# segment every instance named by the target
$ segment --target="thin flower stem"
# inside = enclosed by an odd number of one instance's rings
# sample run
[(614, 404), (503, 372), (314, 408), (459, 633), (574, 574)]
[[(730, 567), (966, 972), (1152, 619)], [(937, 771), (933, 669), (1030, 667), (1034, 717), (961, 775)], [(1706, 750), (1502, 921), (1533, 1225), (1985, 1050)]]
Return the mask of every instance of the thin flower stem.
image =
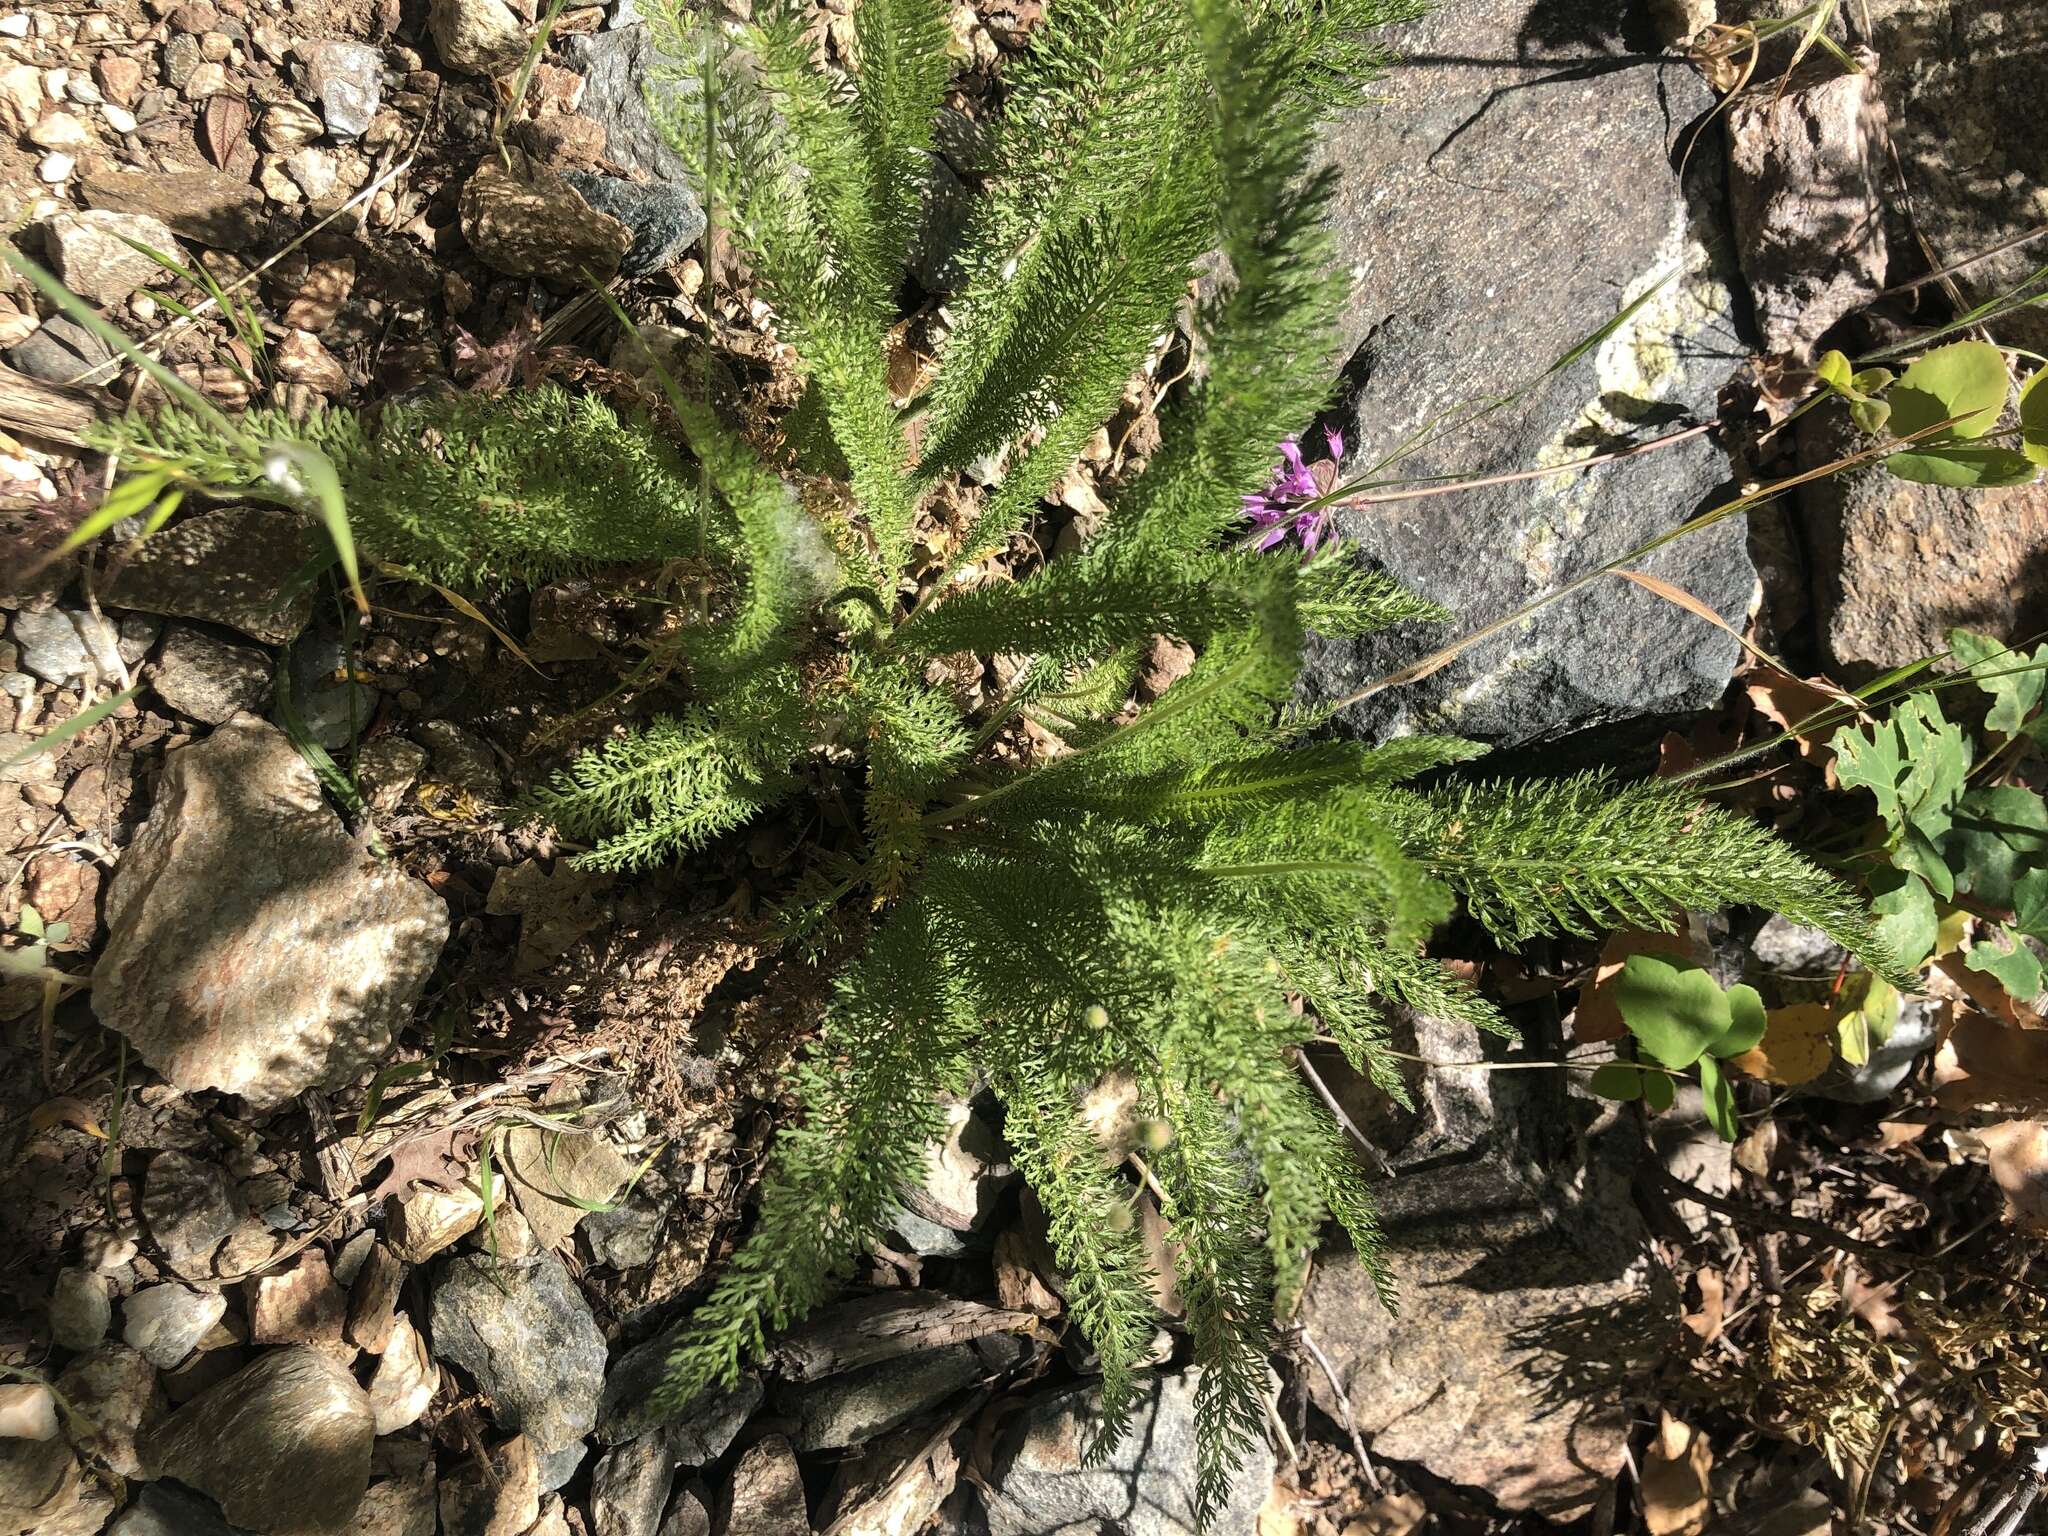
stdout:
[(1870, 447), (1744, 493), (1703, 512), (1606, 563), (1565, 582), (1410, 665), (1382, 675), (1327, 707), (1331, 716), (1389, 689), (1422, 680), (1450, 663), (1470, 647), (1514, 627), (1546, 607), (1580, 591), (1607, 576), (1630, 566), (1685, 536), (1766, 503), (1799, 486), (1830, 477), (1856, 465), (1887, 457), (1906, 445), (1945, 430), (1961, 417), (1936, 422), (1907, 436)]
[(1331, 497), (1309, 503), (1302, 511), (1315, 511), (1325, 504), (1350, 508), (1454, 494), (1480, 488), (1558, 476), (1646, 454), (1696, 438), (1712, 430), (1716, 423), (1706, 422), (1692, 425), (1654, 439), (1550, 467), (1516, 471), (1431, 485), (1413, 485), (1409, 488), (1382, 492), (1365, 491), (1351, 496), (1332, 492)]

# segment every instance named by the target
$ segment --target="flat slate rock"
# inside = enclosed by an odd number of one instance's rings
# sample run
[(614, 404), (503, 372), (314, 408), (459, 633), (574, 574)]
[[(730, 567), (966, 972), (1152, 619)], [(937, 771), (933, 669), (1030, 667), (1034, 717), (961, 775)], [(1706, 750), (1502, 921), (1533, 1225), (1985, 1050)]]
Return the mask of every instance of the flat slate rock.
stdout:
[[(1676, 1317), (1641, 1265), (1647, 1239), (1621, 1184), (1577, 1222), (1559, 1219), (1560, 1192), (1529, 1186), (1507, 1163), (1475, 1157), (1404, 1170), (1389, 1188), (1399, 1194), (1382, 1212), (1385, 1270), (1400, 1304), (1397, 1314), (1383, 1306), (1373, 1277), (1348, 1251), (1323, 1256), (1304, 1302), (1302, 1318), (1327, 1357), (1376, 1456), (1420, 1464), (1446, 1480), (1479, 1490), (1507, 1509), (1570, 1519), (1610, 1488), (1627, 1454), (1629, 1381), (1667, 1348)], [(1325, 1376), (1311, 1371), (1308, 1386), (1319, 1407), (1341, 1419), (1343, 1409)]]
[(339, 1087), (387, 1057), (394, 1032), (408, 1017), (447, 936), (447, 908), (427, 886), (365, 854), (323, 800), (316, 775), (280, 730), (250, 716), (236, 716), (201, 742), (169, 752), (152, 815), (125, 853), (106, 896), (108, 943), (94, 971), (93, 1005), (102, 1022), (126, 1036), (142, 1058), (180, 1089), (233, 1092), (267, 1108), (314, 1086)]
[[(1102, 1462), (1084, 1466), (1083, 1453), (1095, 1428), (1097, 1401), (1089, 1390), (1064, 1393), (1039, 1402), (999, 1441), (994, 1488), (983, 1493), (989, 1536), (1092, 1536), (1109, 1529), (1127, 1536), (1196, 1536), (1196, 1461), (1194, 1400), (1200, 1372), (1191, 1371), (1156, 1381), (1135, 1410), (1128, 1433)], [(1276, 1462), (1262, 1437), (1249, 1452), (1223, 1503), (1207, 1527), (1212, 1536), (1251, 1536), (1271, 1487)]]
[[(1882, 61), (1880, 83), (1891, 115), (1891, 134), (1912, 200), (1913, 230), (1944, 264), (1962, 261), (2036, 228), (2048, 219), (2048, 43), (2044, 43), (2041, 8), (2029, 0), (1872, 0), (1850, 12), (1871, 22), (1870, 44)], [(1955, 280), (1971, 303), (1989, 300), (2023, 282), (2043, 261), (2038, 244), (2004, 251), (1957, 274)], [(2038, 349), (2048, 345), (2048, 309), (2036, 306), (2019, 310), (1992, 325), (2000, 338)]]
[(279, 592), (321, 547), (321, 538), (303, 518), (278, 509), (248, 506), (211, 511), (169, 526), (112, 565), (100, 580), (99, 597), (106, 605), (222, 624), (269, 644), (288, 644), (303, 631), (312, 613), (313, 590), (303, 584), (295, 596), (280, 600)]
[[(1713, 104), (1712, 93), (1682, 61), (1644, 61), (1659, 41), (1616, 29), (1615, 8), (1601, 0), (1452, 0), (1385, 38), (1398, 58), (1371, 104), (1337, 125), (1327, 151), (1340, 176), (1334, 220), (1356, 284), (1345, 318), (1347, 472), (1357, 474), (1447, 412), (1497, 398), (1533, 379), (1644, 293), (1656, 294), (1593, 351), (1538, 383), (1524, 399), (1401, 460), (1390, 476), (1482, 476), (1568, 462), (1685, 419), (1712, 420), (1717, 388), (1749, 347), (1734, 323), (1730, 279), (1706, 254), (1723, 239), (1716, 143), (1703, 142), (1688, 172), (1702, 199), (1690, 207), (1671, 168), (1689, 124)], [(1303, 690), (1309, 702), (1332, 703), (1675, 526), (1714, 501), (1726, 471), (1720, 452), (1703, 438), (1589, 472), (1348, 511), (1339, 521), (1364, 558), (1456, 615), (1450, 626), (1413, 624), (1361, 641), (1310, 641)], [(1365, 737), (1438, 729), (1504, 745), (1543, 740), (1610, 723), (1693, 712), (1718, 700), (1740, 652), (1735, 640), (1691, 613), (1615, 577), (1606, 579), (1475, 646), (1430, 678), (1347, 707), (1342, 724)], [(1756, 584), (1739, 519), (1674, 543), (1643, 564), (1740, 626)], [(1630, 29), (1647, 5), (1621, 8)]]
[(466, 1370), (489, 1395), (499, 1428), (525, 1437), (541, 1456), (578, 1443), (596, 1424), (606, 1356), (605, 1340), (563, 1263), (549, 1252), (523, 1258), (496, 1260), (481, 1254), (462, 1254), (448, 1261), (435, 1282), (431, 1306), (431, 1333), (435, 1355)]

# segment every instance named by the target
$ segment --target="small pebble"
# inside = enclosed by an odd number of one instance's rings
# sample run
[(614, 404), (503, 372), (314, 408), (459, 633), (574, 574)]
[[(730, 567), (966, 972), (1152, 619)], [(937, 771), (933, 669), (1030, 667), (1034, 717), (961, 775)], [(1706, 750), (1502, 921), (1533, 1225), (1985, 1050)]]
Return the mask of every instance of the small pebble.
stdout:
[(206, 61), (201, 63), (192, 71), (183, 88), (183, 94), (188, 101), (199, 101), (221, 93), (226, 89), (227, 79), (224, 65), (216, 61)]
[(110, 130), (118, 135), (125, 136), (136, 131), (138, 123), (134, 114), (126, 108), (112, 103), (108, 103), (102, 106), (102, 115)]
[(49, 185), (58, 185), (68, 180), (76, 167), (75, 157), (67, 153), (55, 152), (47, 155), (39, 162), (37, 174), (41, 181)]
[(28, 35), (30, 24), (27, 14), (16, 14), (0, 18), (0, 36), (12, 38), (24, 38)]
[(55, 1401), (49, 1387), (40, 1383), (0, 1384), (0, 1439), (23, 1439), (46, 1443), (58, 1434)]
[(82, 121), (73, 114), (53, 110), (45, 114), (30, 131), (28, 138), (38, 147), (53, 151), (78, 149), (90, 144), (90, 134)]

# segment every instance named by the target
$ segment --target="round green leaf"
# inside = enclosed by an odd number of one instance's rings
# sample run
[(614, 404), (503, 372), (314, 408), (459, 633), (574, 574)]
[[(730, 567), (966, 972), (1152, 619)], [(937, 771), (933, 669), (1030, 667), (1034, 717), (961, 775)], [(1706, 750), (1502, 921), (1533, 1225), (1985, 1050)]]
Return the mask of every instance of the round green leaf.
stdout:
[(2019, 402), (2019, 417), (2022, 435), (2022, 450), (2029, 459), (2038, 464), (2048, 465), (2048, 381), (2048, 366), (2043, 366), (2034, 373), (2020, 393)]
[(1740, 1129), (1732, 1088), (1715, 1057), (1705, 1056), (1699, 1063), (1705, 1117), (1724, 1141), (1733, 1142), (1738, 1139)]
[[(1996, 487), (2026, 484), (2035, 479), (2036, 467), (2024, 454), (2003, 448), (1983, 446), (1958, 446), (1896, 453), (1884, 460), (1887, 471), (1897, 478), (1916, 483), (1958, 487)], [(1893, 426), (1895, 432), (1901, 432), (1895, 418)]]
[(1878, 919), (1875, 925), (1879, 938), (1893, 950), (1902, 964), (1916, 969), (1936, 947), (1939, 921), (1932, 892), (1921, 877), (1909, 871), (1888, 868), (1877, 871), (1870, 879), (1871, 906)]
[(1729, 1002), (1710, 974), (1696, 965), (1652, 954), (1630, 955), (1613, 983), (1615, 1000), (1625, 1024), (1648, 1054), (1667, 1067), (1680, 1070), (1698, 1060), (1709, 1045), (1727, 1032), (1731, 1022)]
[(1591, 1076), (1588, 1086), (1592, 1093), (1603, 1098), (1624, 1102), (1641, 1098), (1643, 1091), (1643, 1074), (1636, 1066), (1620, 1062), (1611, 1062), (1598, 1067)]
[(1766, 1009), (1760, 994), (1751, 986), (1739, 984), (1730, 988), (1726, 994), (1731, 1020), (1728, 1030), (1708, 1048), (1712, 1057), (1723, 1059), (1743, 1054), (1754, 1047), (1762, 1038), (1767, 1025)]
[(1667, 1074), (1655, 1071), (1642, 1072), (1643, 1085), (1643, 1098), (1650, 1113), (1662, 1113), (1671, 1107), (1675, 1098), (1675, 1084), (1673, 1078)]
[(1995, 424), (2008, 396), (2010, 382), (2004, 354), (1990, 342), (1964, 341), (1933, 349), (1909, 366), (1888, 394), (1893, 407), (1891, 427), (1898, 436), (1907, 437), (1947, 421), (1951, 424), (1916, 440), (1919, 444), (1952, 442), (1981, 436)]
[(1852, 380), (1852, 368), (1846, 356), (1838, 350), (1830, 350), (1822, 355), (1815, 365), (1816, 376), (1830, 388), (1840, 391), (1850, 387)]

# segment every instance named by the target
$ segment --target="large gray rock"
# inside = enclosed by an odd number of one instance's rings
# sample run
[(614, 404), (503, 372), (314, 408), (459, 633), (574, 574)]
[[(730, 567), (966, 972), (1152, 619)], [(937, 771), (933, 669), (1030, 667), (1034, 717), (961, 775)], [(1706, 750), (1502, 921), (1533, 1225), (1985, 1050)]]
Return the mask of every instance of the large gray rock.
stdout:
[(311, 1347), (301, 1346), (270, 1351), (186, 1404), (144, 1439), (141, 1456), (154, 1475), (173, 1478), (216, 1499), (229, 1521), (259, 1531), (284, 1533), (352, 1530), (354, 1513), (368, 1485), (374, 1432), (370, 1403), (348, 1370), (331, 1356)]
[(465, 1369), (490, 1396), (498, 1425), (509, 1433), (521, 1434), (542, 1454), (567, 1448), (590, 1432), (596, 1422), (606, 1357), (606, 1341), (561, 1260), (544, 1251), (522, 1259), (497, 1261), (486, 1255), (464, 1254), (448, 1261), (434, 1285), (430, 1325), (435, 1355)]
[[(1959, 624), (2016, 644), (2039, 632), (2048, 613), (2048, 484), (1979, 490), (1915, 484), (1892, 477), (1879, 464), (1867, 464), (1811, 483), (1800, 494), (1799, 510), (1813, 563), (1813, 595), (1826, 653), (1844, 679), (1855, 683), (1947, 648), (1946, 631)], [(1822, 464), (1864, 445), (1838, 413), (1822, 411), (1800, 422), (1800, 462), (1807, 467)]]
[[(1577, 1221), (1560, 1219), (1561, 1190), (1527, 1186), (1505, 1161), (1474, 1157), (1409, 1169), (1393, 1179), (1381, 1214), (1386, 1236), (1382, 1264), (1400, 1305), (1396, 1314), (1382, 1305), (1373, 1275), (1349, 1252), (1324, 1256), (1303, 1306), (1303, 1322), (1330, 1361), (1357, 1423), (1379, 1457), (1420, 1464), (1446, 1480), (1482, 1490), (1508, 1509), (1568, 1518), (1607, 1490), (1624, 1462), (1629, 1424), (1624, 1387), (1646, 1351), (1663, 1350), (1669, 1307), (1641, 1276), (1645, 1237), (1622, 1184), (1585, 1208), (1599, 1214)], [(1326, 1377), (1311, 1371), (1308, 1385), (1319, 1406), (1341, 1420), (1343, 1409)]]
[(605, 1453), (596, 1463), (591, 1482), (591, 1511), (595, 1528), (606, 1536), (655, 1536), (675, 1481), (677, 1467), (669, 1433), (658, 1429)]
[[(609, 1365), (603, 1385), (596, 1428), (598, 1440), (613, 1446), (638, 1437), (663, 1420), (654, 1405), (654, 1397), (666, 1374), (667, 1360), (683, 1327), (679, 1326), (622, 1351)], [(721, 1457), (764, 1396), (764, 1388), (757, 1377), (742, 1377), (734, 1387), (699, 1397), (672, 1421), (680, 1465), (700, 1467)]]
[(638, 22), (597, 33), (566, 39), (570, 65), (585, 76), (585, 85), (578, 111), (604, 125), (606, 158), (621, 167), (663, 182), (685, 182), (686, 166), (658, 133), (643, 93), (658, 58), (646, 24)]
[(367, 857), (323, 801), (316, 775), (281, 732), (264, 722), (238, 715), (201, 742), (169, 753), (152, 816), (124, 855), (106, 897), (109, 942), (94, 972), (93, 1003), (103, 1023), (127, 1036), (143, 1059), (179, 1088), (236, 1093), (267, 1107), (314, 1086), (341, 1086), (387, 1056), (395, 1029), (407, 1018), (447, 935), (446, 907), (428, 887)]
[[(1686, 127), (1714, 98), (1687, 65), (1636, 61), (1647, 5), (1586, 0), (1452, 0), (1386, 39), (1416, 62), (1395, 68), (1379, 90), (1383, 100), (1338, 124), (1328, 152), (1341, 177), (1335, 211), (1342, 252), (1357, 280), (1345, 320), (1348, 470), (1358, 473), (1449, 411), (1493, 399), (1534, 378), (1646, 291), (1656, 293), (1594, 351), (1539, 382), (1523, 400), (1400, 461), (1390, 476), (1485, 475), (1563, 464), (1682, 419), (1712, 419), (1716, 389), (1747, 345), (1732, 323), (1730, 287), (1706, 253), (1722, 232), (1699, 224), (1670, 167)], [(1350, 511), (1340, 525), (1366, 558), (1455, 613), (1452, 627), (1409, 625), (1363, 642), (1311, 641), (1303, 690), (1311, 700), (1336, 702), (1467, 630), (1498, 619), (1683, 521), (1711, 500), (1725, 473), (1719, 451), (1700, 439), (1592, 471)], [(1629, 582), (1609, 577), (1470, 649), (1428, 679), (1348, 707), (1344, 724), (1366, 735), (1436, 728), (1504, 744), (1546, 739), (1605, 723), (1697, 710), (1718, 699), (1740, 651), (1734, 638)], [(1739, 520), (1682, 540), (1643, 563), (1740, 625), (1756, 583)], [(1711, 145), (1694, 155), (1691, 174), (1703, 190), (1715, 180)]]
[[(989, 1536), (1091, 1536), (1110, 1528), (1130, 1536), (1196, 1536), (1195, 1399), (1198, 1371), (1159, 1380), (1135, 1413), (1128, 1435), (1102, 1463), (1084, 1467), (1082, 1456), (1096, 1426), (1096, 1402), (1091, 1392), (1071, 1392), (1044, 1400), (1023, 1416), (998, 1447), (996, 1488), (984, 1493)], [(1228, 1498), (1207, 1527), (1212, 1536), (1251, 1536), (1275, 1473), (1272, 1453), (1260, 1439), (1233, 1480)]]
[[(1869, 44), (1884, 62), (1880, 82), (1892, 119), (1892, 136), (1911, 196), (1915, 227), (1941, 263), (1952, 263), (1987, 250), (2048, 220), (2048, 50), (2038, 6), (2025, 3), (1984, 3), (1980, 0), (1874, 0), (1850, 13), (1871, 18)], [(1998, 296), (2026, 278), (2043, 260), (2037, 245), (2010, 250), (1956, 275), (1955, 280), (1972, 303)], [(2039, 348), (2048, 344), (2048, 310), (2037, 306), (2003, 318), (1993, 327), (2003, 339)]]
[(1862, 73), (1844, 71), (1831, 56), (1803, 68), (1791, 86), (1738, 95), (1727, 112), (1731, 204), (1740, 260), (1766, 350), (1807, 356), (1834, 323), (1868, 303), (1886, 284), (1888, 250), (1884, 219), (1886, 117), (1877, 85), (1877, 60), (1866, 54)]
[(302, 518), (276, 509), (248, 506), (209, 511), (165, 528), (111, 566), (101, 579), (100, 596), (104, 605), (221, 623), (269, 644), (287, 644), (303, 630), (312, 612), (313, 591), (301, 582), (291, 597), (281, 597), (291, 579), (321, 547), (320, 538)]

